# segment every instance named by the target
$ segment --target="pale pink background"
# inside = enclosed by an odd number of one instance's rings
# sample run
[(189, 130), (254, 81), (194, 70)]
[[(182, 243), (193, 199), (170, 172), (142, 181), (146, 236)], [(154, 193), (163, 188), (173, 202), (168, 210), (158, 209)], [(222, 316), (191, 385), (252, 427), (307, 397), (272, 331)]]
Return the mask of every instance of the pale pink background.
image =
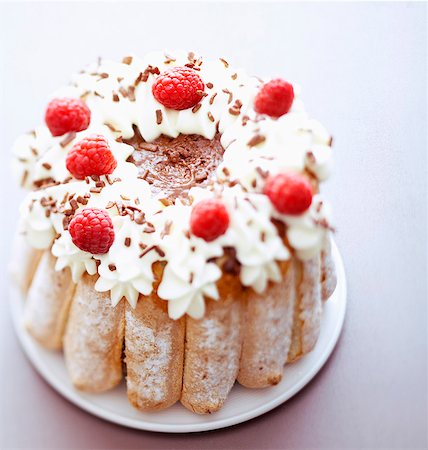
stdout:
[[(0, 4), (0, 91), (1, 101), (0, 130), (0, 189), (3, 207), (0, 222), (1, 273), (0, 332), (0, 448), (88, 449), (133, 448), (223, 449), (348, 448), (427, 448), (426, 167), (426, 4), (255, 4), (251, 3), (174, 5), (125, 3), (19, 4)], [(293, 399), (270, 413), (234, 428), (194, 435), (165, 435), (130, 430), (101, 421), (76, 408), (53, 391), (32, 368), (19, 347), (9, 317), (5, 270), (20, 194), (11, 180), (8, 151), (15, 137), (41, 120), (48, 93), (67, 81), (69, 74), (101, 55), (114, 58), (130, 52), (144, 52), (157, 48), (196, 49), (208, 56), (224, 56), (255, 74), (283, 75), (301, 83), (307, 108), (333, 132), (337, 172), (325, 190), (336, 209), (337, 241), (344, 257), (349, 283), (349, 306), (342, 337), (335, 352), (315, 380)]]

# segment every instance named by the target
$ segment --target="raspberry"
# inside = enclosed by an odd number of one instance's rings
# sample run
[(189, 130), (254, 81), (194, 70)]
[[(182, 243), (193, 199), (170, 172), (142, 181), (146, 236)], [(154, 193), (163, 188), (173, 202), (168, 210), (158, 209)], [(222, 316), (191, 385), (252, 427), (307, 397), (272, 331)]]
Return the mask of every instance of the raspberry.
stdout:
[(48, 105), (45, 116), (45, 122), (53, 136), (60, 136), (66, 134), (64, 133), (82, 131), (88, 128), (90, 121), (91, 113), (89, 109), (83, 101), (79, 99), (67, 98), (55, 98)]
[(256, 96), (254, 103), (254, 108), (257, 113), (266, 115), (277, 118), (287, 113), (290, 109), (292, 105), (294, 97), (294, 91), (292, 85), (284, 80), (280, 79), (274, 79), (263, 85)]
[(195, 70), (185, 67), (176, 67), (165, 71), (158, 76), (152, 87), (152, 92), (156, 100), (163, 105), (174, 110), (182, 110), (190, 108), (194, 106), (200, 101), (203, 96), (203, 92), (205, 87), (203, 81)]
[(312, 202), (312, 188), (308, 179), (302, 175), (287, 173), (282, 173), (269, 177), (264, 188), (264, 192), (269, 198), (274, 206), (280, 213), (292, 215), (297, 215), (302, 213), (308, 209)]
[(114, 240), (114, 231), (112, 221), (106, 210), (95, 208), (85, 208), (74, 216), (69, 225), (69, 230), (73, 243), (81, 250), (94, 254), (102, 254), (107, 253)]
[(208, 242), (212, 241), (225, 233), (229, 225), (229, 216), (226, 208), (222, 201), (215, 199), (202, 200), (202, 201), (195, 205), (192, 211), (190, 219), (190, 225), (191, 231), (194, 235), (203, 239)]
[(74, 177), (78, 179), (83, 179), (87, 176), (96, 175), (100, 176), (101, 175), (111, 174), (117, 166), (117, 163), (111, 151), (108, 143), (104, 136), (95, 134), (91, 134), (75, 144), (67, 155), (66, 164), (67, 169), (71, 172)]

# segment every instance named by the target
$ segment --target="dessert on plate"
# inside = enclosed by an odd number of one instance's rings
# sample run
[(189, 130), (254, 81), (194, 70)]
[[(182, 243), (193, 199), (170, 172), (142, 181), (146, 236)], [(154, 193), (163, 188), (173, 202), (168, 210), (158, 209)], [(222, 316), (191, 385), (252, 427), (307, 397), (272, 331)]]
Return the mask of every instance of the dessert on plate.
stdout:
[(16, 169), (23, 187), (29, 191), (21, 207), (21, 222), (13, 266), (14, 277), (25, 296), (24, 327), (41, 346), (62, 351), (72, 384), (79, 390), (96, 393), (114, 388), (125, 378), (129, 402), (142, 411), (165, 409), (178, 401), (194, 413), (213, 413), (222, 407), (235, 381), (248, 388), (263, 388), (277, 384), (287, 372), (283, 368), (311, 351), (317, 340), (321, 324), (322, 306), (335, 289), (336, 277), (331, 254), (329, 206), (319, 192), (319, 184), (330, 175), (332, 139), (324, 127), (305, 112), (297, 84), (278, 78), (264, 81), (233, 68), (225, 59), (205, 60), (192, 53), (165, 54), (160, 52), (141, 57), (127, 56), (120, 62), (101, 60), (74, 76), (70, 85), (56, 92), (47, 104), (44, 124), (18, 139), (14, 147)]

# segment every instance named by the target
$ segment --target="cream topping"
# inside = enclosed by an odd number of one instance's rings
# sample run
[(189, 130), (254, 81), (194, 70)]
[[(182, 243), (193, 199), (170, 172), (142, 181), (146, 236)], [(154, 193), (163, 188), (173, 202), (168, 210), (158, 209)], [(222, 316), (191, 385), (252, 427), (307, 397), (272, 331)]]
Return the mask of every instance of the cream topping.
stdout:
[[(88, 129), (78, 133), (53, 138), (45, 125), (18, 139), (14, 145), (15, 169), (24, 187), (29, 189), (51, 182), (55, 183), (29, 193), (21, 208), (28, 241), (36, 248), (50, 248), (57, 259), (57, 270), (70, 266), (74, 282), (85, 272), (100, 275), (95, 288), (100, 291), (111, 291), (112, 305), (117, 304), (123, 296), (134, 307), (140, 294), (149, 295), (154, 289), (153, 263), (163, 261), (163, 275), (157, 291), (159, 297), (167, 301), (169, 314), (174, 320), (186, 313), (195, 318), (203, 317), (205, 308), (204, 297), (218, 299), (217, 282), (223, 274), (215, 259), (223, 257), (225, 247), (234, 247), (240, 268), (239, 274), (242, 284), (263, 293), (269, 281), (278, 281), (282, 278), (276, 261), (290, 259), (290, 253), (272, 222), (274, 218), (285, 223), (288, 243), (301, 259), (310, 258), (322, 249), (329, 229), (329, 208), (319, 195), (315, 196), (310, 210), (299, 216), (287, 216), (278, 214), (262, 191), (264, 176), (286, 170), (311, 172), (320, 182), (329, 176), (331, 165), (330, 137), (322, 125), (308, 116), (299, 97), (299, 88), (295, 86), (296, 97), (290, 112), (278, 119), (258, 116), (253, 109), (253, 101), (261, 84), (260, 80), (232, 68), (222, 60), (208, 61), (180, 52), (170, 58), (161, 53), (151, 53), (142, 58), (133, 57), (129, 64), (103, 60), (73, 77), (71, 85), (56, 92), (53, 96), (82, 97), (91, 111), (91, 122)], [(217, 131), (222, 132), (221, 142), (225, 150), (223, 161), (216, 171), (217, 181), (205, 188), (192, 188), (189, 192), (190, 201), (194, 204), (205, 198), (220, 197), (228, 208), (230, 224), (226, 234), (210, 243), (189, 234), (192, 205), (179, 199), (172, 205), (166, 206), (151, 195), (149, 183), (138, 177), (138, 168), (127, 160), (135, 149), (120, 140), (133, 137), (133, 125), (137, 125), (143, 138), (149, 142), (163, 134), (173, 138), (181, 134), (198, 134), (211, 140)], [(158, 72), (190, 63), (194, 65), (205, 84), (205, 96), (196, 109), (173, 111), (154, 100), (151, 89)], [(67, 153), (79, 139), (96, 132), (105, 136), (118, 163), (112, 176), (79, 181), (72, 178), (65, 166)], [(67, 228), (68, 221), (76, 212), (86, 207), (105, 208), (112, 217), (116, 239), (106, 255), (93, 255), (78, 249), (73, 243)]]

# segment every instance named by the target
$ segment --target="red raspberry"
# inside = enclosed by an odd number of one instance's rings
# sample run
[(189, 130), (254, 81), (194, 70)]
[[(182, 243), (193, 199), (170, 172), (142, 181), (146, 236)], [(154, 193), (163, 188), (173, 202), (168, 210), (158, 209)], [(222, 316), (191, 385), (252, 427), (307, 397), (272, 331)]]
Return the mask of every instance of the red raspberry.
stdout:
[(257, 113), (266, 115), (277, 118), (287, 113), (290, 109), (292, 105), (294, 97), (294, 91), (292, 85), (284, 80), (280, 79), (274, 79), (263, 85), (256, 96), (254, 103), (254, 108)]
[(289, 173), (281, 173), (274, 176), (269, 177), (264, 188), (264, 192), (269, 198), (274, 206), (280, 213), (292, 215), (299, 215), (308, 209), (312, 202), (312, 188), (308, 179), (301, 175)]
[(163, 105), (174, 110), (182, 110), (190, 108), (194, 106), (200, 101), (203, 96), (203, 92), (205, 87), (203, 81), (195, 70), (185, 67), (176, 67), (165, 71), (158, 76), (152, 87), (152, 92), (156, 100)]
[(190, 219), (190, 225), (191, 231), (194, 235), (203, 239), (208, 242), (212, 241), (225, 233), (229, 225), (229, 216), (226, 208), (223, 202), (217, 199), (206, 199), (208, 200), (203, 200), (195, 205), (192, 211)]
[(75, 144), (67, 155), (66, 164), (67, 169), (71, 172), (74, 177), (78, 179), (83, 179), (87, 176), (96, 175), (100, 176), (101, 175), (111, 174), (117, 166), (117, 163), (112, 153), (109, 144), (103, 135), (91, 134)]
[(107, 211), (96, 208), (85, 208), (74, 216), (69, 225), (69, 230), (73, 243), (81, 250), (94, 254), (102, 254), (107, 253), (114, 240), (114, 231), (112, 221)]
[(79, 99), (69, 98), (56, 98), (49, 103), (45, 114), (45, 122), (53, 136), (60, 136), (66, 134), (64, 133), (82, 131), (88, 128), (90, 121), (91, 113), (89, 109), (83, 101)]

